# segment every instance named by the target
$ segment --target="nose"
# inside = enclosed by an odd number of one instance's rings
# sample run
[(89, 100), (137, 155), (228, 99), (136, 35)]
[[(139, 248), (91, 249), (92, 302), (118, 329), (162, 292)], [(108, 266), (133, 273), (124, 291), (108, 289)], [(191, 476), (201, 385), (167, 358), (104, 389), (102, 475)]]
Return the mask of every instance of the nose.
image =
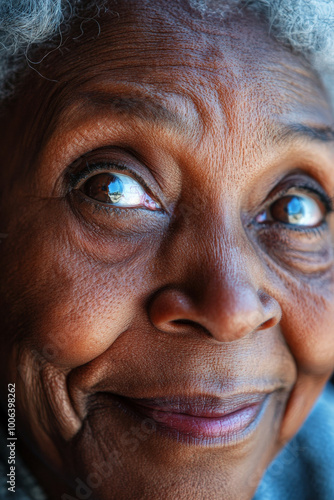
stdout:
[(272, 328), (280, 322), (281, 312), (277, 302), (267, 294), (263, 292), (256, 293), (250, 289), (234, 290), (234, 297), (230, 296), (227, 300), (217, 300), (217, 295), (208, 295), (208, 302), (200, 304), (192, 299), (189, 294), (183, 291), (168, 288), (157, 293), (150, 304), (150, 318), (155, 327), (161, 331), (168, 333), (177, 332), (186, 325), (204, 330), (218, 342), (229, 342), (237, 340), (253, 332)]
[[(149, 316), (152, 323), (158, 330), (168, 333), (177, 333), (187, 329), (203, 331), (218, 342), (231, 342), (242, 338), (256, 331), (267, 330), (278, 324), (281, 318), (281, 309), (279, 303), (267, 292), (257, 286), (258, 279), (252, 279), (252, 274), (248, 268), (246, 261), (242, 262), (238, 259), (234, 260), (231, 256), (224, 263), (224, 272), (219, 271), (216, 266), (210, 264), (210, 258), (204, 266), (202, 260), (202, 271), (182, 283), (169, 284), (156, 292), (151, 299), (149, 305)], [(262, 274), (253, 269), (258, 278)]]

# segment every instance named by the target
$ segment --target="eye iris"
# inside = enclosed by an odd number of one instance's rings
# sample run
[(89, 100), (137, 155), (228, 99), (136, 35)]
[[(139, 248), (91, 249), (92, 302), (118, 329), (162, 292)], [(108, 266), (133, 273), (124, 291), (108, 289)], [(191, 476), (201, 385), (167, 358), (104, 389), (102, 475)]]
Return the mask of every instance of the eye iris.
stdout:
[(274, 203), (271, 208), (271, 214), (273, 218), (282, 222), (292, 224), (297, 224), (301, 222), (305, 216), (305, 210), (304, 206), (303, 201), (300, 197), (296, 196), (286, 196)]
[(103, 173), (101, 174), (95, 175), (86, 181), (83, 187), (83, 192), (88, 196), (96, 200), (106, 203), (117, 203), (121, 199), (123, 195), (124, 189), (123, 183), (119, 177), (110, 173)]

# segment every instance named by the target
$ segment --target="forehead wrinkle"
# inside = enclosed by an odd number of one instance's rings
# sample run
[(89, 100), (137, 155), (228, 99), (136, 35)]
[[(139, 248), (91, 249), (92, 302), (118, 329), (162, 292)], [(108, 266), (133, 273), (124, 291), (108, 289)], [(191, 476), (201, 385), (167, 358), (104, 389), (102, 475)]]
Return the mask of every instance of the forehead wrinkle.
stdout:
[[(212, 38), (207, 34), (199, 39), (189, 36), (193, 30), (187, 31), (187, 37), (175, 33), (174, 25), (167, 30), (168, 35), (174, 32), (175, 46), (172, 51), (170, 43), (161, 43), (167, 41), (165, 33), (158, 24), (158, 39), (153, 37), (151, 24), (144, 32), (145, 37), (141, 38), (143, 23), (138, 29), (138, 23), (132, 23), (130, 41), (125, 29), (119, 37), (120, 28), (116, 24), (111, 27), (113, 33), (106, 31), (106, 35), (95, 42), (85, 44), (85, 55), (90, 54), (83, 62), (77, 56), (77, 49), (63, 58), (58, 70), (64, 73), (64, 91), (57, 95), (57, 104), (49, 114), (53, 129), (72, 119), (77, 111), (82, 112), (89, 108), (111, 112), (121, 117), (147, 121), (153, 124), (165, 124), (180, 133), (198, 137), (200, 129), (211, 132), (210, 125), (216, 124), (219, 135), (225, 123), (225, 133), (235, 129), (236, 112), (245, 110), (244, 104), (248, 104), (250, 100), (245, 101), (246, 94), (253, 91), (253, 83), (259, 97), (258, 84), (264, 96), (263, 101), (256, 108), (263, 107), (270, 103), (267, 113), (276, 111), (275, 107), (280, 105), (272, 90), (267, 89), (268, 64), (272, 66), (272, 60), (265, 55), (266, 49), (271, 47), (265, 35), (264, 46), (255, 43), (256, 54), (260, 50), (260, 64), (255, 64), (248, 44), (244, 44), (241, 36), (242, 50), (238, 50), (236, 35), (227, 26), (227, 36), (223, 38), (226, 43), (221, 48), (216, 37)], [(293, 70), (300, 83), (305, 84), (304, 63), (296, 72), (292, 62), (282, 63), (276, 53), (275, 61), (280, 63), (271, 68), (276, 81), (279, 67), (281, 72), (278, 82), (293, 82), (293, 78), (287, 79)], [(96, 75), (92, 68), (105, 75), (99, 90), (92, 84)], [(221, 82), (211, 82), (210, 95), (206, 94), (209, 80), (208, 75), (217, 77), (221, 73)], [(172, 70), (179, 67), (184, 70), (178, 81)], [(164, 48), (164, 58), (157, 58), (155, 48)], [(101, 89), (109, 88), (113, 95), (101, 95)], [(102, 59), (98, 61), (95, 53), (98, 46)], [(218, 86), (218, 99), (211, 98)], [(54, 115), (53, 113), (59, 102), (61, 110)], [(83, 91), (87, 95), (80, 102), (79, 97)], [(68, 71), (66, 60), (74, 66)], [(127, 83), (119, 82), (125, 78), (129, 78)], [(114, 84), (112, 77), (120, 80)], [(244, 118), (239, 115), (241, 126)], [(198, 87), (194, 89), (194, 77)], [(142, 78), (144, 68), (148, 70)], [(143, 46), (138, 45), (137, 41), (143, 42)], [(181, 95), (186, 87), (186, 95)], [(119, 43), (112, 44), (113, 39)], [(130, 49), (131, 55), (125, 53)], [(312, 87), (309, 81), (306, 86)], [(254, 41), (254, 33), (250, 40)], [(282, 105), (286, 107), (286, 100)], [(298, 101), (302, 101), (299, 95)]]
[(274, 77), (282, 90), (286, 91), (287, 93), (291, 93), (291, 97), (295, 97), (299, 102), (306, 98), (312, 101), (316, 101), (320, 97), (324, 98), (324, 89), (322, 84), (317, 75), (308, 67), (306, 67), (306, 63), (301, 58), (298, 65), (282, 61), (277, 62), (274, 66), (270, 64), (267, 69)]
[(145, 96), (137, 96), (118, 93), (94, 90), (88, 90), (78, 93), (77, 100), (82, 101), (84, 106), (91, 106), (100, 109), (110, 109), (110, 111), (120, 116), (135, 117), (141, 120), (160, 124), (162, 123), (168, 127), (175, 128), (179, 131), (185, 131), (188, 120), (182, 114), (171, 110), (161, 103)]
[(43, 137), (42, 145), (46, 143), (57, 130), (63, 130), (82, 121), (87, 114), (94, 118), (94, 113), (98, 117), (109, 112), (112, 118), (116, 117), (130, 123), (132, 121), (146, 123), (153, 126), (165, 126), (167, 130), (192, 140), (198, 141), (202, 134), (202, 121), (196, 101), (189, 95), (183, 95), (179, 93), (152, 93), (145, 86), (117, 81), (107, 83), (104, 78), (97, 78), (95, 82), (85, 82), (84, 86), (68, 83), (54, 99), (52, 104), (42, 118), (45, 127), (42, 123)]

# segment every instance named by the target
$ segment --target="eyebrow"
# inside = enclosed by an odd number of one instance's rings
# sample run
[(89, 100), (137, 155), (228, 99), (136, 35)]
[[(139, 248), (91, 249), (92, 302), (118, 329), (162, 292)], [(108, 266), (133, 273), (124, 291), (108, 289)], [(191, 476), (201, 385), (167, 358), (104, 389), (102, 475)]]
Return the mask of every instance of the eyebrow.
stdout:
[(275, 139), (279, 143), (284, 142), (282, 143), (288, 142), (294, 139), (303, 139), (316, 142), (329, 143), (334, 142), (334, 128), (329, 126), (325, 126), (313, 127), (298, 123), (294, 123), (287, 125), (283, 126), (277, 138), (277, 135)]
[[(190, 114), (185, 109), (183, 113), (176, 109), (173, 110), (169, 109), (161, 102), (157, 98), (147, 94), (143, 95), (139, 89), (135, 89), (138, 95), (134, 95), (132, 88), (129, 93), (100, 90), (94, 90), (84, 90), (77, 95), (75, 101), (80, 103), (83, 106), (91, 106), (105, 110), (107, 108), (117, 115), (125, 116), (131, 119), (134, 117), (140, 120), (148, 121), (154, 124), (164, 124), (182, 134), (189, 135), (194, 127)], [(280, 127), (279, 130), (270, 134), (275, 142), (280, 145), (291, 142), (295, 139), (324, 143), (334, 143), (334, 127), (330, 126), (310, 126), (299, 123), (289, 123)], [(196, 118), (200, 120), (196, 111)]]
[(148, 95), (140, 95), (136, 96), (123, 94), (92, 90), (80, 93), (78, 97), (81, 102), (85, 105), (92, 105), (95, 107), (107, 108), (111, 110), (116, 114), (123, 115), (136, 118), (154, 123), (162, 122), (170, 127), (185, 130), (186, 124), (190, 125), (185, 113), (178, 112), (177, 110), (170, 110), (157, 100)]

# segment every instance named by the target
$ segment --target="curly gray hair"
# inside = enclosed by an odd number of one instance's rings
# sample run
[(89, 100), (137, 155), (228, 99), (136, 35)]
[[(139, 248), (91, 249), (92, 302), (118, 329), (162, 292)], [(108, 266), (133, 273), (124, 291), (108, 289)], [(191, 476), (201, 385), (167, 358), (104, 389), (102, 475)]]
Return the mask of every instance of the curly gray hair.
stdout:
[[(298, 53), (303, 54), (320, 76), (329, 93), (334, 108), (334, 0), (189, 0), (190, 4), (198, 10), (203, 12), (208, 9), (218, 8), (220, 13), (224, 15), (224, 9), (238, 8), (251, 10), (266, 20), (269, 30), (278, 41)], [(13, 91), (18, 72), (23, 71), (25, 66), (29, 65), (29, 59), (28, 55), (31, 48), (52, 41), (57, 34), (76, 17), (87, 15), (88, 10), (93, 6), (96, 10), (96, 17), (107, 0), (98, 0), (94, 3), (90, 0), (0, 0), (0, 99), (4, 99), (7, 95)]]

